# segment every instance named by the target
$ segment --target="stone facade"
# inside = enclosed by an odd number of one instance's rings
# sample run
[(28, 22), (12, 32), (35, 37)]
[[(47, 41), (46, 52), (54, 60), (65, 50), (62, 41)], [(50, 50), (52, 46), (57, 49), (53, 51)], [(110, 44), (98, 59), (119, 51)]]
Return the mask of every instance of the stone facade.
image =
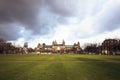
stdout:
[(40, 54), (49, 53), (64, 54), (71, 53), (77, 53), (75, 54), (79, 53), (77, 54), (81, 53), (81, 49), (79, 41), (77, 44), (75, 43), (72, 45), (66, 45), (64, 39), (61, 44), (58, 44), (56, 40), (52, 42), (52, 45), (45, 45), (44, 43), (44, 46), (39, 43), (37, 47), (35, 49), (36, 54)]

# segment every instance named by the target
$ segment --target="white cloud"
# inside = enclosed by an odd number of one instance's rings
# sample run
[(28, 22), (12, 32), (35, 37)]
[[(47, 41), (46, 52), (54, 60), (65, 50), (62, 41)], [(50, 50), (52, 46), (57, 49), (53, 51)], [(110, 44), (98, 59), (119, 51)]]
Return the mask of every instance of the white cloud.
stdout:
[[(104, 27), (100, 25), (103, 20), (104, 22), (104, 16), (106, 19), (106, 16), (110, 14), (106, 11), (108, 11), (113, 8), (116, 4), (120, 4), (120, 0), (77, 0), (81, 2), (74, 3), (78, 4), (74, 7), (72, 8), (73, 12), (75, 7), (77, 11), (75, 16), (65, 17), (66, 21), (66, 24), (62, 23), (57, 23), (56, 27), (52, 28), (51, 31), (55, 31), (50, 33), (50, 34), (38, 36), (35, 37), (29, 41), (29, 45), (32, 47), (36, 47), (38, 43), (41, 43), (52, 44), (53, 39), (58, 41), (58, 43), (61, 43), (63, 39), (66, 41), (66, 44), (73, 44), (75, 42), (80, 41), (80, 42), (83, 47), (84, 43), (97, 43), (101, 42), (106, 38), (120, 38), (120, 29), (116, 29), (109, 32), (104, 30), (103, 32), (99, 32), (101, 27)], [(75, 5), (70, 4), (73, 2), (70, 2), (69, 6), (67, 6), (64, 8), (68, 10), (70, 9), (68, 8)], [(62, 7), (58, 7), (61, 11), (65, 5)], [(48, 19), (51, 14), (46, 18)], [(59, 3), (58, 3), (59, 5), (61, 4)], [(54, 19), (54, 17), (51, 18)], [(60, 2), (62, 3), (61, 0)], [(58, 4), (54, 5), (55, 6)], [(20, 41), (19, 39), (18, 42)], [(65, 4), (67, 4), (66, 2)], [(42, 18), (44, 18), (43, 16)]]

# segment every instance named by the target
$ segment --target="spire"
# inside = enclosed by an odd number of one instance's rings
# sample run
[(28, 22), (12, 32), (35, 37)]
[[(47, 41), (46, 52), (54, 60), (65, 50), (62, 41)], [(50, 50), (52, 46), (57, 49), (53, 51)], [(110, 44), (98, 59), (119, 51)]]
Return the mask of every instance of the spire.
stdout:
[(55, 44), (57, 44), (57, 41), (55, 39)]
[(41, 46), (40, 42), (37, 46), (37, 48), (40, 48)]
[(77, 44), (80, 48), (80, 42), (79, 42)]
[(53, 45), (56, 43), (53, 41), (52, 44)]
[(65, 45), (65, 43), (64, 38), (62, 44)]
[(78, 45), (80, 45), (80, 42), (78, 42)]
[(26, 41), (24, 44), (25, 49), (26, 48), (28, 48), (28, 43)]

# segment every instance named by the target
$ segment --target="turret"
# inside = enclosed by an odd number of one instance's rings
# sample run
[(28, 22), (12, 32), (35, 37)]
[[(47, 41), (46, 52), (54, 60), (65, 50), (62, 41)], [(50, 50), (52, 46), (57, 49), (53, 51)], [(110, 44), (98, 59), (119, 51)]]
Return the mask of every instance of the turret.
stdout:
[(28, 43), (26, 41), (24, 44), (24, 48), (28, 48)]
[(41, 48), (41, 45), (40, 42), (37, 46), (37, 48)]
[(57, 44), (57, 43), (56, 39), (54, 43)]
[(63, 39), (62, 45), (65, 45), (65, 41)]
[(80, 47), (80, 43), (78, 41), (77, 45)]
[(52, 44), (54, 47), (55, 42), (53, 40)]

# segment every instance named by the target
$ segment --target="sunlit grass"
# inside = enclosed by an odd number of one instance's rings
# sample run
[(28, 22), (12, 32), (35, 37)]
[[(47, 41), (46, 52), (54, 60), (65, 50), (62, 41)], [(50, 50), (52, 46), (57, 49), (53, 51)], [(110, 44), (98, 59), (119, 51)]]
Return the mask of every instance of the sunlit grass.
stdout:
[(0, 55), (0, 80), (119, 80), (120, 78), (119, 73), (120, 75), (120, 56), (102, 55), (35, 55), (31, 54), (27, 55), (23, 55), (19, 54), (20, 55)]

